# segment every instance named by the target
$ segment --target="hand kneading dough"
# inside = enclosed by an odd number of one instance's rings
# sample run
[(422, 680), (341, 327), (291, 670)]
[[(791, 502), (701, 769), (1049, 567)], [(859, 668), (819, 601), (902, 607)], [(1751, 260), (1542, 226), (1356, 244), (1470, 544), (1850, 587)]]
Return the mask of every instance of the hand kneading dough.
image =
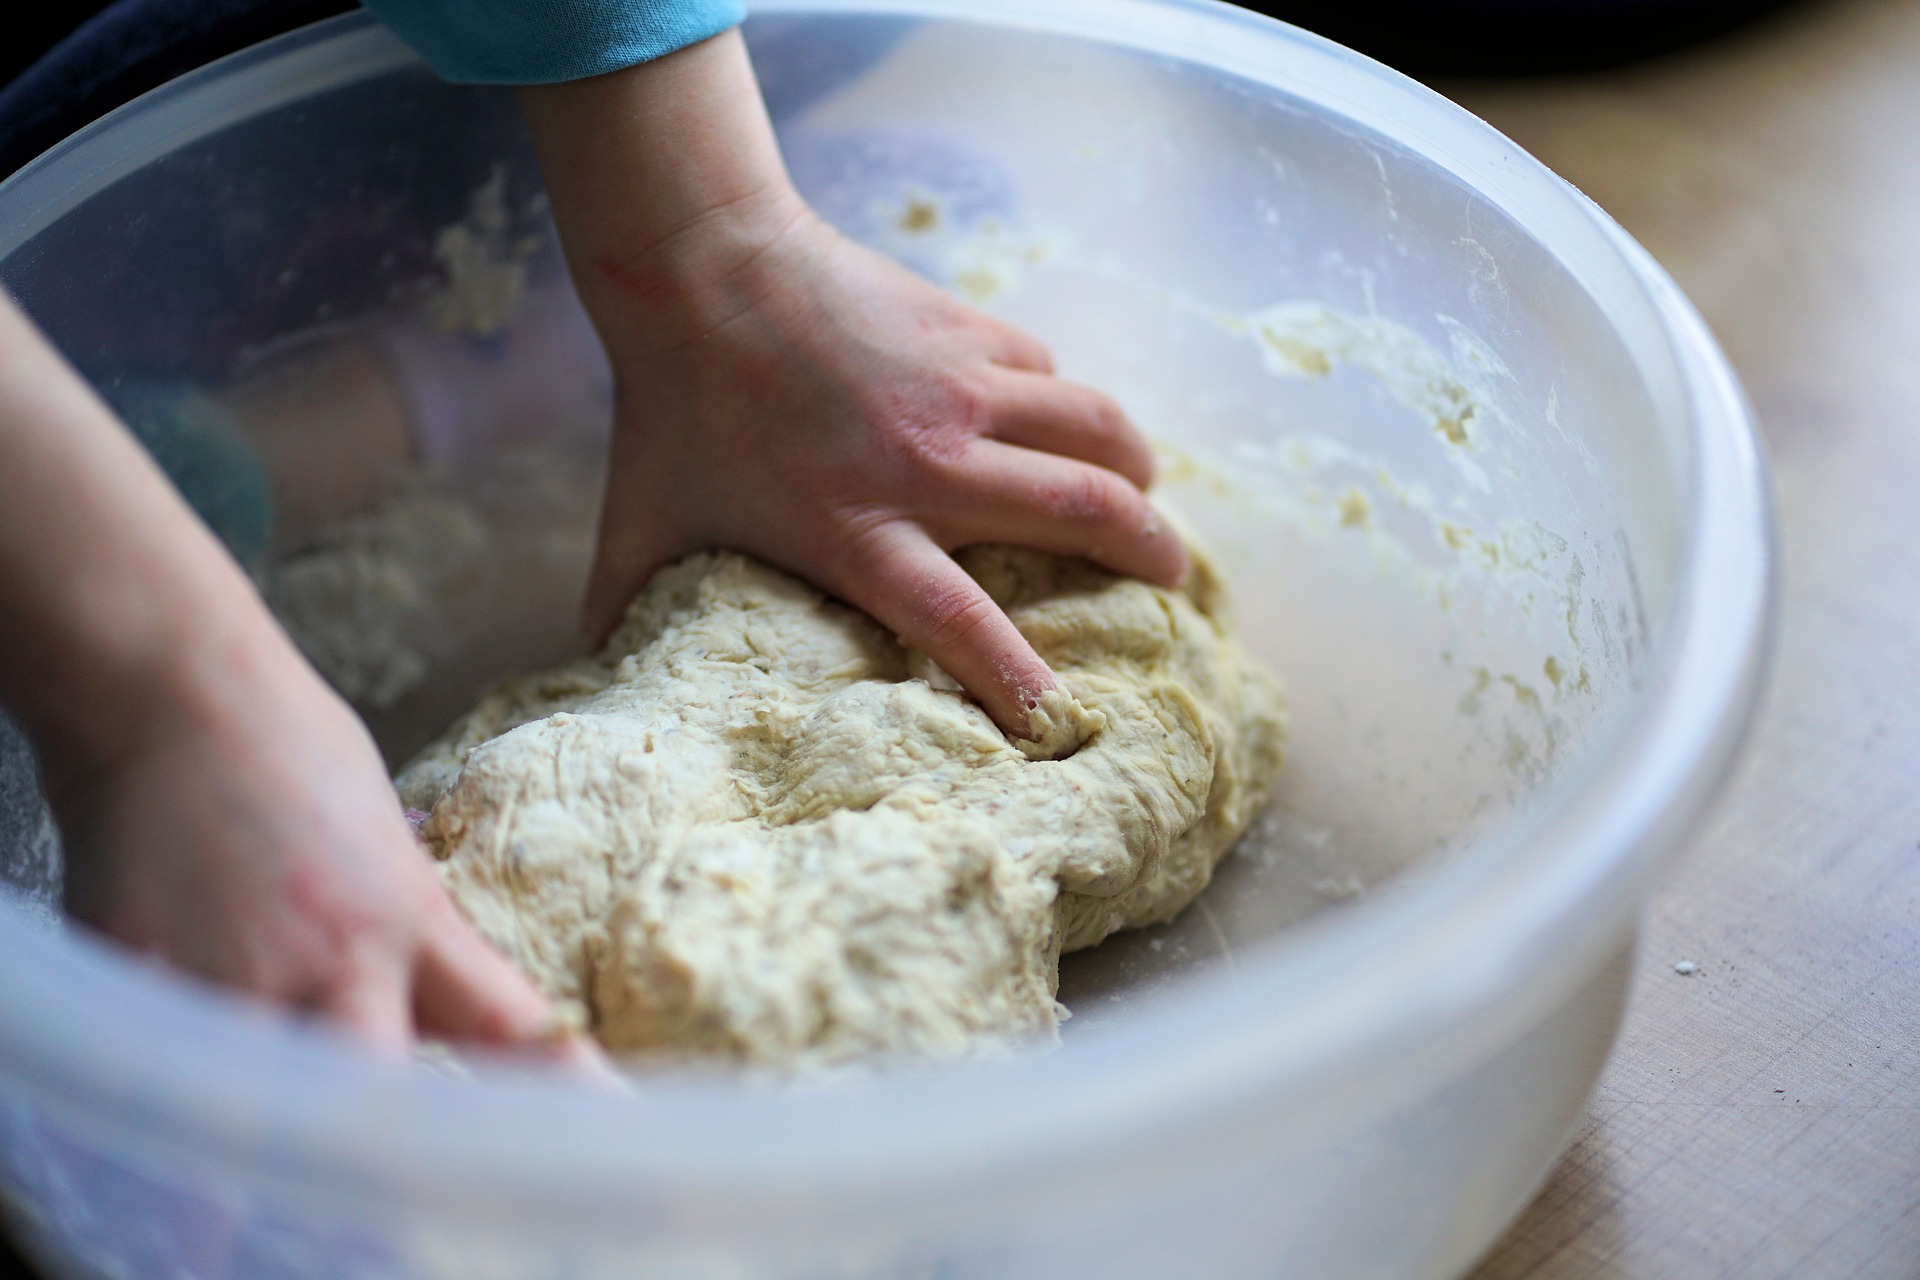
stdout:
[(1279, 687), (1226, 629), (1220, 583), (1201, 556), (1185, 590), (1172, 593), (1043, 553), (989, 546), (960, 557), (1051, 665), (1072, 696), (1050, 695), (1034, 719), (1053, 750), (1081, 743), (1066, 759), (1029, 758), (937, 669), (863, 616), (782, 573), (736, 554), (698, 553), (658, 573), (600, 655), (500, 685), (398, 779), (406, 803), (432, 812), (424, 831), (454, 898), (483, 932), (552, 997), (585, 1006), (595, 1035), (612, 1051), (767, 1062), (833, 1062), (871, 1055), (931, 1056), (1053, 1035), (1061, 1010), (1054, 999), (1060, 954), (1175, 915), (1207, 884), (1213, 868), (1265, 801), (1279, 765), (1286, 721)]

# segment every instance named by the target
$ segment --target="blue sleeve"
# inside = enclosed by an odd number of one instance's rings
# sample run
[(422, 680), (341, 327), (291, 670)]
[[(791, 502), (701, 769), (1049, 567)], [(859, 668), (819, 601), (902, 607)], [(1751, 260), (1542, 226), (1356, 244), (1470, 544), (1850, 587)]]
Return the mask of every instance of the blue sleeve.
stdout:
[(435, 72), (451, 82), (485, 84), (537, 84), (574, 80), (621, 69), (671, 53), (736, 26), (744, 16), (743, 0), (365, 0), (366, 7), (426, 59)]

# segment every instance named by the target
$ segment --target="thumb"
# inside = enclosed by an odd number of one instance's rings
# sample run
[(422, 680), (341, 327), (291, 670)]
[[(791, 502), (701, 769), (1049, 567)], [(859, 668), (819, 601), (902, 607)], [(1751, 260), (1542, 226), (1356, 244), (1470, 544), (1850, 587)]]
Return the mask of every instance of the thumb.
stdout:
[(608, 473), (596, 541), (596, 550), (581, 615), (582, 630), (591, 644), (601, 646), (619, 623), (631, 601), (658, 568), (689, 548), (676, 544), (660, 518), (660, 502), (647, 486), (636, 431), (616, 428), (609, 449)]

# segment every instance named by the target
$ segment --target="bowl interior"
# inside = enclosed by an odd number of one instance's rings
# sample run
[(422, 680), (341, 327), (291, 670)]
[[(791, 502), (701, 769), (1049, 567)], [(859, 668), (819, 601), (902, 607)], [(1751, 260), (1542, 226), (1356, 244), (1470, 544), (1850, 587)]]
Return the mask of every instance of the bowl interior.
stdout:
[[(1127, 46), (962, 21), (773, 12), (748, 23), (749, 38), (796, 181), (840, 227), (1047, 340), (1064, 374), (1113, 392), (1163, 449), (1162, 496), (1217, 554), (1233, 586), (1243, 633), (1287, 683), (1294, 717), (1289, 762), (1275, 804), (1186, 917), (1068, 959), (1062, 983), (1078, 1035), (1125, 1017), (1131, 995), (1235, 956), (1302, 918), (1494, 833), (1568, 776), (1636, 696), (1674, 588), (1691, 466), (1651, 355), (1595, 302), (1579, 273), (1497, 203), (1409, 144), (1256, 79)], [(185, 458), (183, 474), (235, 443), (257, 469), (241, 482), (187, 484), (316, 662), (361, 707), (396, 765), (497, 676), (574, 651), (573, 611), (591, 544), (608, 407), (607, 371), (566, 282), (526, 137), (507, 92), (444, 86), (361, 26), (360, 64), (216, 108), (184, 96), (169, 107), (193, 129), (144, 141), (124, 119), (96, 131), (64, 206), (28, 217), (20, 181), (0, 191), (0, 279), (156, 448)], [(57, 893), (43, 816), (24, 794), (0, 808), (6, 875), (31, 900)], [(395, 395), (419, 426), (400, 447), (376, 426)]]

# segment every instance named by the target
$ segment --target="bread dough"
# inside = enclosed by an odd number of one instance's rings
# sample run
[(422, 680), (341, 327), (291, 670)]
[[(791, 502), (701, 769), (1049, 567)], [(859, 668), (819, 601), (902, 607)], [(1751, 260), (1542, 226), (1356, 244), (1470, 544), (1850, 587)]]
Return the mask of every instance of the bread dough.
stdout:
[(863, 616), (782, 573), (735, 553), (698, 553), (658, 573), (599, 655), (500, 685), (400, 775), (403, 800), (432, 814), (422, 829), (454, 898), (478, 927), (551, 997), (584, 1005), (596, 1037), (614, 1052), (783, 1063), (942, 1055), (1054, 1036), (1059, 955), (1125, 929), (1169, 920), (1196, 895), (1267, 797), (1280, 763), (1286, 713), (1278, 685), (1229, 632), (1218, 575), (1201, 555), (1185, 589), (1174, 593), (1040, 552), (987, 546), (959, 557), (1051, 665), (1070, 694), (1050, 694), (1034, 717), (1044, 743), (1015, 747), (941, 670)]

